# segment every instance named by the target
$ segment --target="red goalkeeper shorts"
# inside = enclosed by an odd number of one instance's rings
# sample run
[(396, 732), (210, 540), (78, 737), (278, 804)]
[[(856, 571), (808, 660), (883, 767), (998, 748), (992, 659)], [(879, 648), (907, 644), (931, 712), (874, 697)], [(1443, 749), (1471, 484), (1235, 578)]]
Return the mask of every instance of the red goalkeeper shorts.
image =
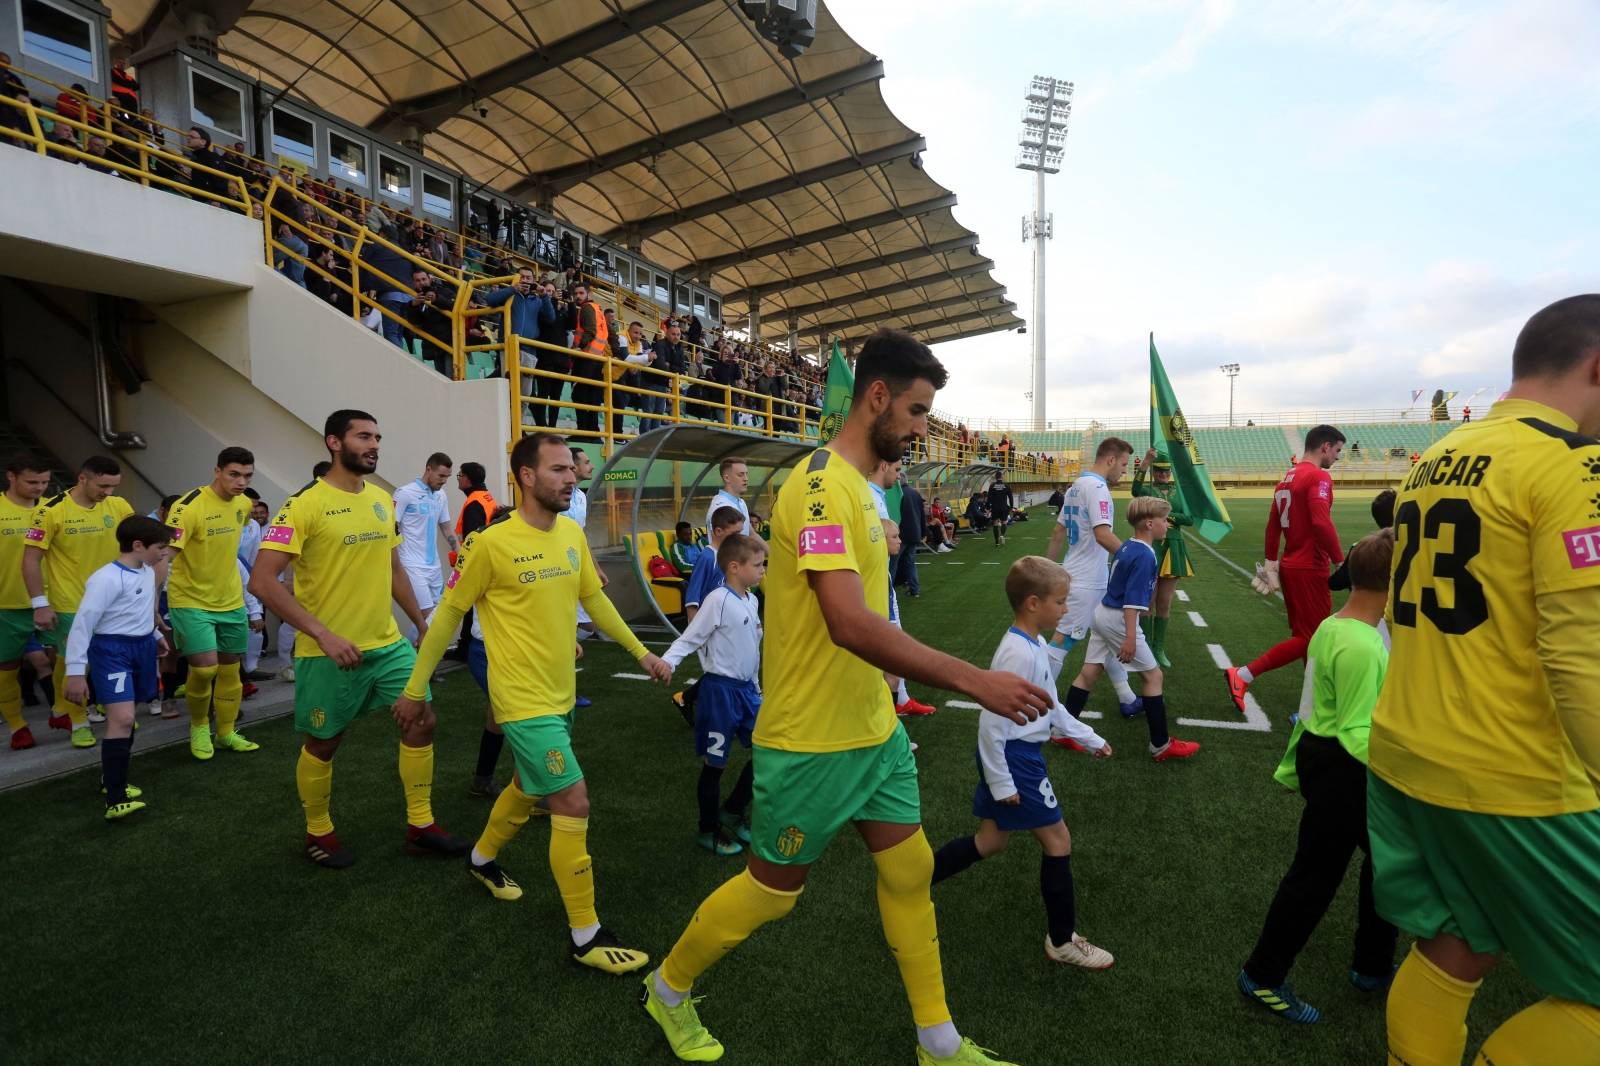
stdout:
[(1280, 568), (1279, 577), (1286, 605), (1289, 625), (1293, 636), (1308, 642), (1321, 624), (1332, 612), (1332, 600), (1326, 569), (1292, 569)]

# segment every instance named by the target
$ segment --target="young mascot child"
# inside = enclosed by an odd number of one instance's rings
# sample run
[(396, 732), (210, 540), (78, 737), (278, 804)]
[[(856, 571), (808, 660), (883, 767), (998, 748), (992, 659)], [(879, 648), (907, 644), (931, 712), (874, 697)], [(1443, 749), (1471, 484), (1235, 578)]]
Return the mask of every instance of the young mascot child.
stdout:
[(1191, 757), (1199, 750), (1200, 744), (1169, 737), (1163, 693), (1163, 675), (1137, 621), (1151, 608), (1159, 571), (1153, 542), (1167, 536), (1170, 505), (1159, 497), (1134, 498), (1126, 514), (1135, 534), (1115, 552), (1106, 593), (1094, 610), (1085, 663), (1068, 692), (1065, 707), (1075, 717), (1083, 712), (1092, 688), (1109, 661), (1114, 660), (1144, 675), (1143, 706), (1149, 731), (1151, 756), (1158, 762)]
[(724, 575), (724, 584), (707, 594), (692, 622), (662, 657), (676, 669), (690, 653), (698, 652), (702, 668), (695, 713), (696, 752), (703, 762), (698, 784), (699, 844), (719, 856), (738, 855), (750, 838), (746, 812), (752, 796), (752, 764), (748, 761), (719, 812), (720, 781), (727, 764), (729, 748), (735, 737), (748, 749), (760, 704), (759, 676), (762, 630), (756, 598), (751, 591), (764, 576), (768, 548), (759, 538), (734, 532), (722, 539), (715, 562)]
[[(744, 513), (731, 506), (722, 506), (711, 510), (709, 531), (709, 547), (702, 551), (689, 577), (683, 595), (686, 623), (692, 623), (708, 595), (723, 584), (724, 576), (718, 561), (718, 551), (726, 538), (738, 532), (748, 520)], [(692, 727), (695, 723), (695, 701), (698, 696), (698, 680), (694, 680), (670, 697), (674, 707)]]
[(102, 746), (102, 771), (106, 820), (118, 820), (145, 807), (139, 788), (127, 784), (136, 704), (158, 698), (158, 659), (163, 649), (157, 634), (157, 567), (164, 562), (171, 531), (166, 525), (145, 515), (123, 518), (116, 530), (120, 556), (91, 574), (67, 639), (66, 697), (81, 705), (93, 694), (108, 718)]
[[(935, 854), (934, 884), (1004, 849), (1013, 830), (1030, 830), (1043, 847), (1040, 878), (1048, 925), (1045, 952), (1049, 959), (1093, 970), (1108, 969), (1115, 961), (1110, 953), (1090, 943), (1075, 931), (1075, 902), (1070, 860), (1072, 842), (1047, 772), (1041, 748), (1055, 727), (1098, 758), (1111, 757), (1111, 746), (1057, 701), (1047, 716), (1021, 726), (997, 714), (980, 714), (977, 760), (980, 773), (972, 810), (981, 821), (977, 834), (948, 842)], [(1013, 672), (1049, 691), (1050, 665), (1044, 634), (1052, 633), (1066, 610), (1069, 583), (1066, 572), (1057, 564), (1041, 556), (1025, 556), (1012, 565), (1004, 585), (1015, 619), (993, 657), (991, 669)]]

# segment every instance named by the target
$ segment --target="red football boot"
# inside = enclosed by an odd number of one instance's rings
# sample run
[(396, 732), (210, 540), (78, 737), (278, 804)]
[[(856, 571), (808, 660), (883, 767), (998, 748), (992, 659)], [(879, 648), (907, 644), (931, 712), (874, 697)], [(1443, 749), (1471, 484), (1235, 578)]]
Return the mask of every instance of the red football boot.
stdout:
[(36, 743), (29, 727), (25, 725), (11, 734), (9, 747), (13, 750), (23, 750), (35, 747)]
[(1190, 758), (1200, 750), (1200, 743), (1171, 738), (1166, 746), (1160, 753), (1153, 755), (1154, 761), (1160, 762)]
[(918, 701), (909, 697), (906, 701), (896, 706), (896, 715), (903, 717), (917, 717), (935, 714), (937, 708), (929, 704)]

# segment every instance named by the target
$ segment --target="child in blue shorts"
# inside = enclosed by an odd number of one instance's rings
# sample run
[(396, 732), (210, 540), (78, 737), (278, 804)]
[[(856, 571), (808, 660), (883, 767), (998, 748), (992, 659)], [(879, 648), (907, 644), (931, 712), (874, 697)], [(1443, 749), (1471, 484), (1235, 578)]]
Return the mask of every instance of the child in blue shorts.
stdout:
[[(1111, 745), (1075, 717), (1057, 700), (1048, 715), (1021, 726), (998, 714), (979, 713), (978, 778), (972, 812), (981, 820), (978, 833), (948, 842), (935, 854), (934, 885), (983, 859), (1004, 850), (1013, 831), (1030, 830), (1042, 845), (1041, 886), (1047, 917), (1046, 956), (1052, 960), (1092, 970), (1108, 969), (1115, 961), (1110, 953), (1093, 945), (1075, 931), (1075, 900), (1070, 862), (1071, 842), (1041, 751), (1053, 728), (1099, 759), (1112, 755)], [(1045, 557), (1025, 556), (1012, 565), (1006, 579), (1006, 594), (1016, 617), (993, 657), (990, 669), (1014, 672), (1047, 691), (1053, 691), (1045, 634), (1051, 634), (1066, 611), (1069, 582), (1065, 569)]]
[(127, 783), (136, 703), (155, 701), (158, 693), (158, 661), (162, 648), (156, 630), (158, 608), (156, 567), (165, 560), (171, 529), (157, 520), (146, 516), (128, 516), (115, 530), (121, 555), (90, 575), (68, 637), (66, 655), (66, 698), (82, 705), (92, 696), (103, 708), (108, 721), (102, 748), (102, 778), (107, 820), (118, 820), (145, 807), (140, 790)]
[[(698, 783), (699, 845), (720, 856), (738, 855), (750, 838), (746, 813), (752, 797), (752, 763), (748, 761), (719, 812), (720, 782), (727, 763), (728, 750), (735, 738), (748, 749), (760, 703), (759, 676), (762, 630), (757, 601), (751, 591), (766, 573), (767, 547), (760, 538), (732, 532), (722, 540), (714, 563), (724, 574), (724, 584), (708, 593), (691, 623), (663, 657), (675, 670), (690, 653), (698, 651), (703, 673), (695, 706), (695, 750), (703, 763)], [(709, 565), (709, 557), (698, 565)]]

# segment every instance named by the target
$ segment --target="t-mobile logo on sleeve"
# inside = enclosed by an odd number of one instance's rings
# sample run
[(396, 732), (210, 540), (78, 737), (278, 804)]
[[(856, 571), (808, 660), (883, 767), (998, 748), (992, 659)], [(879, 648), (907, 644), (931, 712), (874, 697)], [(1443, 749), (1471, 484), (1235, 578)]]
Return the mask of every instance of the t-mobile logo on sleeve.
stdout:
[(264, 543), (283, 544), (291, 544), (293, 540), (293, 528), (285, 525), (272, 525), (263, 536)]
[(1600, 565), (1600, 525), (1579, 530), (1566, 531), (1562, 534), (1571, 566), (1575, 569)]
[(845, 553), (844, 531), (841, 524), (806, 527), (801, 530), (798, 540), (798, 557), (804, 557), (810, 555), (836, 555)]

